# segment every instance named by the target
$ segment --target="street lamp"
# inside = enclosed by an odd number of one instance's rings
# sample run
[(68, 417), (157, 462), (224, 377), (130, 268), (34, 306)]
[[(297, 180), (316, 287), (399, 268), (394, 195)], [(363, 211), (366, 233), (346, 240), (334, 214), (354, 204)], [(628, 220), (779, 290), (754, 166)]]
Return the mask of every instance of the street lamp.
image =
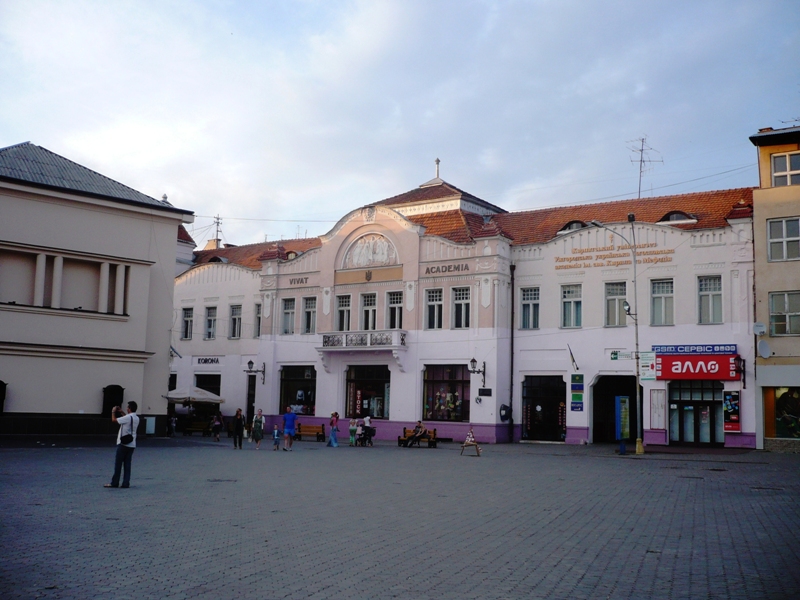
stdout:
[(640, 364), (639, 341), (638, 314), (637, 271), (637, 258), (635, 236), (635, 217), (634, 213), (629, 213), (627, 217), (628, 221), (631, 225), (632, 244), (626, 237), (596, 220), (590, 221), (591, 225), (605, 229), (623, 239), (631, 249), (632, 253), (633, 267), (634, 305), (632, 313), (630, 305), (627, 301), (623, 301), (623, 308), (627, 316), (630, 316), (634, 320), (635, 340), (635, 372), (636, 390), (637, 424), (636, 455), (644, 454), (643, 441), (643, 414), (642, 400), (640, 386)]
[(262, 363), (262, 369), (258, 370), (254, 370), (254, 363), (251, 359), (247, 364), (247, 368), (244, 372), (251, 374), (256, 374), (260, 373), (262, 376), (262, 386), (265, 382), (265, 363)]
[(485, 381), (486, 365), (485, 360), (482, 364), (482, 368), (480, 369), (477, 368), (477, 361), (474, 357), (470, 362), (469, 372), (475, 374), (482, 374), (482, 387), (485, 387)]

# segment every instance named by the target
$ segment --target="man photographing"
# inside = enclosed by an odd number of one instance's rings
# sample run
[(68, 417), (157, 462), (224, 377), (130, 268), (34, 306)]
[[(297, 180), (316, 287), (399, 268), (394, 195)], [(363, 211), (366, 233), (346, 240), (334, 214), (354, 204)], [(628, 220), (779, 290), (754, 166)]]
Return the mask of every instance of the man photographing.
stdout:
[(121, 488), (130, 488), (132, 454), (136, 447), (136, 433), (139, 423), (139, 417), (135, 414), (138, 407), (136, 401), (129, 401), (127, 405), (127, 414), (124, 414), (118, 405), (112, 411), (112, 422), (119, 424), (120, 428), (118, 432), (114, 474), (110, 483), (103, 486), (107, 488), (120, 488), (120, 475), (124, 466), (124, 475)]

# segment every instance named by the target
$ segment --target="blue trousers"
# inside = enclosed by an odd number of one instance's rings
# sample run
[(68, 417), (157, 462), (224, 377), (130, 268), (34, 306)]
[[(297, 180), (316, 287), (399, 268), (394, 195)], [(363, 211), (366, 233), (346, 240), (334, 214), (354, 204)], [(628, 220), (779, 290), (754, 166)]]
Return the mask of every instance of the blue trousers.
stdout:
[(336, 428), (331, 428), (330, 434), (329, 441), (327, 445), (333, 447), (338, 447), (337, 432)]
[(119, 444), (118, 443), (116, 452), (114, 473), (111, 481), (111, 485), (117, 487), (120, 483), (120, 475), (124, 466), (124, 475), (122, 485), (124, 487), (129, 487), (131, 476), (131, 468), (132, 456), (135, 449)]

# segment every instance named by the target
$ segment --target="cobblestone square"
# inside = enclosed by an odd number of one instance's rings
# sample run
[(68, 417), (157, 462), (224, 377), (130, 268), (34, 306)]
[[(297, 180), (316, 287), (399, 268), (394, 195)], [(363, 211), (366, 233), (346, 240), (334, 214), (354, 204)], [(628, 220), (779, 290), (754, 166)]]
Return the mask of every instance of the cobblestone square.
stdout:
[(423, 598), (676, 599), (683, 598), (790, 599), (800, 597), (800, 456), (765, 453), (671, 454), (619, 457), (609, 446), (517, 445), (484, 446), (483, 457), (460, 456), (458, 444), (443, 444), (437, 449), (404, 449), (388, 444), (367, 448), (328, 448), (322, 443), (296, 443), (293, 452), (273, 452), (267, 444), (258, 452), (251, 443), (236, 452), (229, 441), (188, 438), (142, 440), (134, 456), (131, 489), (103, 489), (112, 476), (114, 441), (52, 438), (22, 443), (0, 441), (0, 596), (7, 598)]

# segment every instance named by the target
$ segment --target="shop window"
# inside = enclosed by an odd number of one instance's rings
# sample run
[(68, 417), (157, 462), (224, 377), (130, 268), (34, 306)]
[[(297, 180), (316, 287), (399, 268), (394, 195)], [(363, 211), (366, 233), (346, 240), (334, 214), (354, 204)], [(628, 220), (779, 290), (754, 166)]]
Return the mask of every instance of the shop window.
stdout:
[(674, 324), (674, 300), (673, 279), (651, 280), (651, 325), (657, 326)]
[(282, 366), (281, 373), (280, 414), (285, 413), (286, 407), (291, 405), (293, 412), (299, 415), (315, 415), (316, 385), (316, 372), (314, 366)]
[(195, 386), (199, 388), (210, 392), (218, 396), (221, 395), (221, 374), (195, 374)]
[(467, 365), (425, 365), (423, 380), (423, 419), (433, 421), (470, 421), (470, 376)]
[(800, 184), (800, 153), (789, 153), (785, 154), (772, 154), (772, 178), (774, 187)]
[(770, 335), (774, 336), (785, 335), (800, 335), (800, 291), (793, 291), (791, 292), (774, 292), (769, 294), (770, 320)]
[(361, 365), (348, 367), (346, 384), (347, 394), (347, 403), (346, 418), (362, 418), (368, 415), (376, 419), (388, 419), (390, 402), (390, 371), (386, 365)]
[(605, 283), (605, 324), (609, 327), (620, 327), (626, 325), (626, 314), (624, 308), (624, 303), (626, 299), (626, 282)]
[(800, 387), (763, 387), (765, 436), (771, 438), (800, 439)]
[(305, 334), (312, 334), (316, 332), (316, 304), (317, 300), (315, 296), (308, 298), (304, 298), (303, 332)]
[(582, 325), (582, 284), (573, 284), (571, 285), (565, 285), (561, 286), (562, 311), (562, 317), (561, 326), (564, 328), (580, 328)]
[(216, 327), (217, 307), (206, 307), (206, 316), (205, 331), (204, 340), (214, 340), (216, 336)]
[(717, 324), (723, 322), (722, 309), (722, 277), (718, 276), (704, 276), (698, 278), (699, 324)]
[(440, 289), (433, 289), (431, 290), (426, 290), (426, 329), (441, 329), (443, 321), (443, 291)]
[(470, 327), (470, 288), (466, 287), (453, 288), (452, 292), (453, 296), (453, 328), (458, 329), (465, 329)]
[(351, 296), (337, 296), (337, 331), (350, 331), (350, 320)]
[(403, 302), (403, 291), (396, 291), (394, 292), (388, 292), (387, 296), (388, 316), (388, 329), (402, 329), (402, 316), (403, 310), (402, 306)]
[(237, 339), (241, 337), (242, 315), (242, 305), (230, 305), (230, 322), (229, 337), (233, 339)]
[(182, 318), (181, 339), (186, 340), (192, 340), (193, 320), (193, 308), (182, 308)]
[(539, 287), (532, 288), (521, 288), (521, 329), (539, 329)]
[(770, 261), (776, 261), (795, 260), (800, 259), (800, 218), (794, 217), (795, 218), (779, 219), (768, 221), (768, 242), (769, 246), (768, 251)]
[(369, 294), (365, 294), (361, 296), (362, 310), (362, 315), (361, 330), (376, 330), (377, 300), (377, 295), (373, 293)]
[(261, 325), (262, 307), (261, 303), (255, 303), (254, 320), (254, 337), (259, 339), (261, 331)]
[(282, 333), (285, 335), (294, 334), (295, 312), (295, 298), (283, 299), (282, 328)]

